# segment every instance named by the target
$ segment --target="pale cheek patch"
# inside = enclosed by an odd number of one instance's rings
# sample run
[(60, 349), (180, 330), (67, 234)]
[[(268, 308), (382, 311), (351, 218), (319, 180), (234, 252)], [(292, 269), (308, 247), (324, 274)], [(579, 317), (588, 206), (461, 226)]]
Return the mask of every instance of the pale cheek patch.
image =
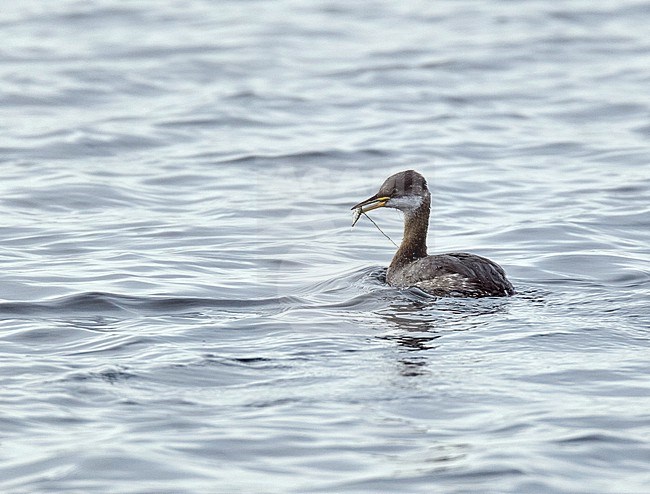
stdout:
[(403, 196), (405, 197), (391, 198), (386, 204), (386, 206), (398, 209), (407, 212), (414, 211), (421, 206), (423, 202), (423, 198), (419, 196)]

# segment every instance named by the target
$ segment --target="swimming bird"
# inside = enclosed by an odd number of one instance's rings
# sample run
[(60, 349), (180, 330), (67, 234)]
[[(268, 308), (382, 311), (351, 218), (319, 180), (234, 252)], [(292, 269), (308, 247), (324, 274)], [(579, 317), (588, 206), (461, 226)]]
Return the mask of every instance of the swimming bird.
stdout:
[(496, 263), (484, 257), (468, 253), (451, 253), (435, 255), (428, 255), (426, 242), (430, 212), (431, 197), (425, 178), (419, 173), (413, 170), (408, 170), (393, 175), (386, 179), (376, 194), (352, 207), (356, 214), (353, 227), (361, 214), (382, 207), (394, 208), (402, 211), (404, 215), (404, 232), (402, 241), (387, 270), (386, 279), (389, 285), (397, 287), (416, 287), (435, 296), (479, 297), (494, 296), (509, 296), (515, 293), (514, 287), (508, 280), (503, 269)]

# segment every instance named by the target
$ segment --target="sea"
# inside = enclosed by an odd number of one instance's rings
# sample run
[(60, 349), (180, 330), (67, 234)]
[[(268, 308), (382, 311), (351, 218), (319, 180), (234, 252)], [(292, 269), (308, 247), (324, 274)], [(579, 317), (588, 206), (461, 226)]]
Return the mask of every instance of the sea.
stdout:
[[(0, 20), (0, 493), (87, 494), (525, 493), (643, 494), (650, 491), (650, 6), (648, 0), (399, 0), (156, 0), (25, 0), (3, 3)], [(396, 247), (363, 216), (353, 229), (351, 206), (374, 194), (387, 176), (411, 168), (425, 175), (432, 193), (429, 253), (470, 252), (493, 259), (505, 269), (518, 294), (502, 298), (434, 298), (420, 291), (387, 286), (384, 275)], [(402, 237), (401, 212), (382, 208), (368, 214), (396, 244)]]

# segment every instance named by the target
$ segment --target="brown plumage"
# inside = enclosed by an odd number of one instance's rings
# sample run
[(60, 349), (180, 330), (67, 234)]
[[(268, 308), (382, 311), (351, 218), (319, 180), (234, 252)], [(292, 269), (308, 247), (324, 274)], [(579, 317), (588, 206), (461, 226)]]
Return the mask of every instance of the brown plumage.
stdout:
[(391, 176), (382, 185), (377, 194), (351, 208), (357, 211), (357, 216), (368, 211), (382, 207), (396, 208), (404, 212), (404, 232), (403, 239), (389, 266), (386, 277), (388, 284), (398, 287), (416, 287), (436, 296), (447, 296), (476, 297), (513, 295), (515, 291), (501, 267), (489, 259), (469, 253), (452, 253), (437, 255), (428, 255), (426, 242), (430, 212), (431, 197), (424, 177), (416, 171), (408, 170)]

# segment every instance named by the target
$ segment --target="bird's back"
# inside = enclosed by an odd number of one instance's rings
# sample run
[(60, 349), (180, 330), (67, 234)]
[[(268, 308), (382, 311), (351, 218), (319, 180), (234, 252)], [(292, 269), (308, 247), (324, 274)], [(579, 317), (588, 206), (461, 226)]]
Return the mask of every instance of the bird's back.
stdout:
[(503, 270), (499, 265), (488, 259), (474, 254), (464, 253), (447, 253), (449, 254), (432, 255), (419, 259), (402, 266), (391, 267), (387, 274), (387, 282), (393, 286), (406, 287), (416, 287), (437, 296), (464, 296), (475, 297), (511, 295), (515, 293), (513, 286), (507, 279)]

